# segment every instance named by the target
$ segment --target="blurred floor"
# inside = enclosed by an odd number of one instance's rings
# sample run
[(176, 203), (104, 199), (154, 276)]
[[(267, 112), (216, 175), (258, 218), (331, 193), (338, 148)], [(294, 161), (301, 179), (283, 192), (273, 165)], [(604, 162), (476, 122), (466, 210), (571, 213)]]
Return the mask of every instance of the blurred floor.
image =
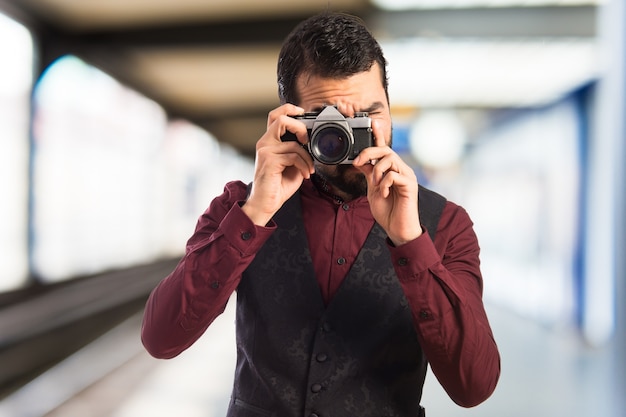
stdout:
[(625, 417), (626, 412), (619, 407), (623, 399), (625, 377), (620, 374), (616, 366), (618, 353), (610, 346), (600, 349), (593, 349), (585, 345), (573, 331), (551, 330), (525, 319), (520, 318), (505, 310), (491, 308), (487, 310), (500, 349), (502, 364), (501, 379), (492, 397), (482, 404), (472, 409), (463, 409), (453, 405), (431, 373), (425, 387), (423, 400), (428, 416), (465, 417), (563, 417), (570, 416)]
[[(480, 406), (466, 410), (453, 404), (443, 391), (432, 374), (428, 376), (423, 399), (429, 417), (529, 417), (591, 416), (608, 417), (623, 417), (626, 413), (621, 409), (618, 400), (624, 390), (624, 377), (615, 369), (616, 353), (611, 348), (593, 349), (584, 346), (574, 334), (551, 331), (498, 308), (489, 308), (489, 314), (502, 356), (502, 376), (497, 389), (492, 397)], [(125, 339), (132, 339), (134, 352), (127, 362), (49, 414), (45, 417), (135, 417), (152, 416), (216, 417), (225, 415), (231, 388), (235, 358), (234, 337), (234, 304), (232, 300), (226, 311), (197, 343), (177, 358), (165, 361), (154, 360), (141, 349), (138, 332), (138, 317), (126, 331)], [(11, 417), (34, 417), (38, 414), (14, 411)], [(42, 392), (51, 392), (48, 387)]]

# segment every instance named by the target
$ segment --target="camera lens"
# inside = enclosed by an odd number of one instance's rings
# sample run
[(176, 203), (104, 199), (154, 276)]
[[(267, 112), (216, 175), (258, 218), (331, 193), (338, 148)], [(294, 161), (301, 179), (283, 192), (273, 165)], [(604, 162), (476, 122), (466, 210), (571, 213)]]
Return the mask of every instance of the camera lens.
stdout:
[(310, 145), (311, 152), (316, 159), (325, 164), (337, 164), (344, 160), (349, 153), (350, 147), (350, 141), (348, 135), (344, 129), (333, 126), (329, 127), (324, 127), (314, 132)]

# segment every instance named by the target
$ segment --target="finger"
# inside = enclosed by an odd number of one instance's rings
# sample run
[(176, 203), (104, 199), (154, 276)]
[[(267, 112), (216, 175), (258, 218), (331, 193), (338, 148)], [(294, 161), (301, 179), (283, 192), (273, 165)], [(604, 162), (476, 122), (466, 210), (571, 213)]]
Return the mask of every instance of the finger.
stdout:
[[(287, 155), (290, 157), (297, 157), (296, 161), (297, 161), (301, 171), (305, 171), (311, 173), (311, 174), (315, 171), (313, 159), (307, 149), (298, 143), (294, 142), (283, 142), (276, 148), (275, 153), (278, 155)], [(306, 166), (300, 166), (301, 160)]]
[(379, 147), (370, 147), (362, 150), (353, 161), (353, 166), (359, 166), (370, 165), (374, 166), (383, 158), (388, 154), (390, 150), (385, 150), (385, 148)]
[(294, 153), (286, 155), (292, 160), (292, 166), (296, 168), (304, 178), (309, 179), (310, 177), (315, 171), (311, 156), (306, 152), (302, 149), (300, 150), (303, 152)]
[(388, 155), (376, 161), (372, 160), (373, 170), (372, 175), (374, 184), (379, 184), (387, 174), (391, 172), (400, 173), (401, 171), (398, 158), (393, 154), (388, 154)]
[(295, 143), (283, 143), (277, 146), (263, 147), (257, 151), (258, 165), (263, 165), (272, 172), (282, 172), (289, 167), (293, 167), (299, 171), (304, 178), (309, 178), (314, 171), (314, 166), (311, 157), (305, 149)]
[(377, 161), (373, 168), (374, 174), (375, 183), (379, 184), (385, 175), (390, 171), (395, 171), (394, 168), (393, 161), (388, 158), (384, 158)]
[(305, 124), (301, 121), (288, 116), (281, 116), (277, 122), (280, 130), (279, 133), (279, 139), (282, 141), (294, 140), (293, 139), (294, 134), (296, 139), (300, 144), (305, 145), (309, 140), (307, 129)]
[(388, 198), (391, 194), (393, 189), (397, 191), (401, 191), (403, 186), (407, 183), (404, 177), (400, 174), (394, 171), (387, 171), (375, 187), (383, 198)]
[(374, 136), (374, 143), (376, 147), (383, 147), (387, 146), (390, 142), (389, 138), (387, 137), (389, 133), (385, 128), (387, 124), (382, 121), (378, 119), (372, 119), (372, 132)]
[(380, 182), (379, 187), (386, 190), (386, 195), (390, 194), (393, 188), (398, 197), (414, 198), (417, 202), (417, 179), (412, 170), (400, 172), (389, 171), (384, 175)]
[(388, 157), (384, 157), (382, 152), (377, 151), (373, 152), (364, 150), (354, 161), (354, 166), (366, 175), (370, 186), (375, 186), (379, 184), (386, 172), (393, 168), (393, 164)]
[(389, 171), (380, 179), (379, 186), (381, 190), (383, 197), (387, 198), (391, 193), (392, 187), (399, 187), (401, 184), (401, 175), (398, 173), (393, 171)]
[(304, 123), (303, 123), (294, 117), (304, 115), (305, 111), (302, 107), (297, 106), (293, 104), (287, 103), (273, 110), (268, 114), (267, 131), (272, 131), (275, 133), (274, 137), (276, 141), (290, 140), (294, 140), (294, 139), (303, 144), (307, 143), (309, 138)]
[(267, 129), (281, 116), (296, 116), (304, 114), (304, 109), (291, 103), (288, 103), (276, 108), (269, 112), (268, 116), (267, 125)]
[(272, 123), (268, 127), (267, 131), (257, 144), (257, 147), (261, 147), (270, 144), (276, 144), (282, 142), (298, 142), (305, 145), (308, 141), (308, 137), (306, 125), (300, 121), (289, 116), (281, 114), (275, 117)]

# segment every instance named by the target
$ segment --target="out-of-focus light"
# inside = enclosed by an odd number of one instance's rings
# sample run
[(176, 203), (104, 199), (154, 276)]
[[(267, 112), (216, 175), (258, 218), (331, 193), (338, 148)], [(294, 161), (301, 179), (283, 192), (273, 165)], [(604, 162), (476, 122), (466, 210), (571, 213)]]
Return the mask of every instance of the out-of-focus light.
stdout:
[(0, 201), (0, 275), (0, 291), (11, 290), (26, 284), (28, 271), (27, 251), (28, 247), (27, 237), (28, 211), (28, 136), (29, 126), (28, 117), (30, 113), (29, 99), (32, 82), (33, 66), (33, 50), (32, 37), (25, 27), (0, 13), (0, 55), (2, 62), (0, 66)]
[[(31, 87), (33, 71), (32, 67), (33, 55), (33, 48), (32, 37), (26, 28), (20, 24), (5, 16), (0, 13), (0, 56), (3, 57), (3, 63), (0, 67), (0, 95), (5, 96), (20, 95)], [(11, 62), (4, 61), (5, 59)]]
[(409, 139), (411, 152), (414, 158), (422, 165), (429, 168), (438, 169), (446, 168), (458, 163), (462, 155), (466, 141), (466, 135), (463, 127), (458, 118), (453, 112), (445, 110), (427, 110), (418, 117), (411, 128)]
[(398, 106), (443, 107), (468, 106), (489, 107), (513, 107), (538, 106), (553, 102), (574, 90), (598, 77), (597, 45), (593, 40), (581, 39), (556, 40), (552, 39), (517, 40), (437, 39), (416, 38), (392, 41), (382, 44), (389, 66), (389, 90), (392, 101)]
[(583, 237), (584, 247), (583, 318), (583, 334), (587, 342), (593, 346), (606, 346), (614, 336), (625, 337), (624, 328), (619, 326), (624, 314), (618, 312), (624, 301), (619, 295), (619, 282), (624, 279), (619, 270), (623, 264), (624, 250), (620, 244), (623, 234), (624, 202), (622, 192), (624, 184), (624, 157), (625, 153), (624, 136), (626, 125), (624, 121), (626, 80), (626, 67), (624, 63), (624, 51), (626, 47), (625, 27), (626, 3), (622, 0), (609, 2), (600, 10), (598, 22), (602, 59), (606, 69), (595, 90), (587, 161), (586, 192), (586, 203), (583, 212), (587, 226)]
[(486, 7), (526, 7), (549, 6), (570, 6), (593, 5), (601, 4), (604, 0), (372, 0), (373, 4), (383, 9), (390, 10), (429, 9), (471, 8)]

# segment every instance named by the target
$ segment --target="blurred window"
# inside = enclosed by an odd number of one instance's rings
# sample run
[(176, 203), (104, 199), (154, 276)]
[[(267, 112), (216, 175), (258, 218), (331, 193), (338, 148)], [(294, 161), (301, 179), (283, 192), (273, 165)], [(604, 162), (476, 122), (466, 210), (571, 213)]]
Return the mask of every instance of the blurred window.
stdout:
[(253, 162), (218, 141), (206, 131), (184, 120), (168, 121), (164, 110), (157, 104), (123, 85), (100, 70), (70, 55), (58, 60), (46, 70), (35, 90), (33, 128), (34, 148), (32, 229), (33, 233), (32, 264), (36, 276), (44, 282), (58, 281), (111, 269), (149, 262), (161, 257), (180, 256), (199, 216), (222, 189), (225, 182), (233, 179), (252, 180)]
[(159, 196), (162, 163), (159, 153), (166, 126), (166, 115), (160, 106), (124, 86), (103, 72), (71, 55), (59, 59), (48, 68), (35, 89), (33, 129), (34, 143), (33, 196), (33, 232), (32, 265), (37, 276), (44, 281), (56, 281), (83, 274), (150, 261), (160, 254), (162, 241), (160, 222), (162, 218)]
[(0, 56), (2, 60), (0, 67), (0, 198), (1, 202), (0, 207), (0, 291), (15, 289), (23, 285), (27, 279), (28, 263), (27, 257), (28, 191), (29, 132), (30, 96), (32, 85), (33, 63), (33, 42), (30, 32), (22, 25), (0, 14)]
[(185, 243), (193, 231), (199, 215), (205, 211), (213, 197), (221, 194), (225, 183), (234, 179), (251, 182), (253, 174), (253, 163), (251, 159), (245, 158), (226, 145), (220, 143), (208, 132), (185, 120), (173, 120), (168, 126), (162, 152), (165, 160), (167, 175), (164, 179), (163, 192), (167, 195), (162, 206), (167, 213), (167, 222), (163, 224), (164, 232), (167, 236), (164, 249), (168, 255), (179, 255), (184, 248)]
[(463, 163), (463, 179), (458, 182), (460, 200), (473, 218), (481, 246), (486, 299), (511, 309), (520, 314), (547, 324), (573, 324), (577, 312), (576, 297), (576, 269), (579, 228), (581, 181), (581, 121), (576, 98), (570, 98), (543, 108), (521, 110), (508, 121), (491, 127), (473, 146)]

